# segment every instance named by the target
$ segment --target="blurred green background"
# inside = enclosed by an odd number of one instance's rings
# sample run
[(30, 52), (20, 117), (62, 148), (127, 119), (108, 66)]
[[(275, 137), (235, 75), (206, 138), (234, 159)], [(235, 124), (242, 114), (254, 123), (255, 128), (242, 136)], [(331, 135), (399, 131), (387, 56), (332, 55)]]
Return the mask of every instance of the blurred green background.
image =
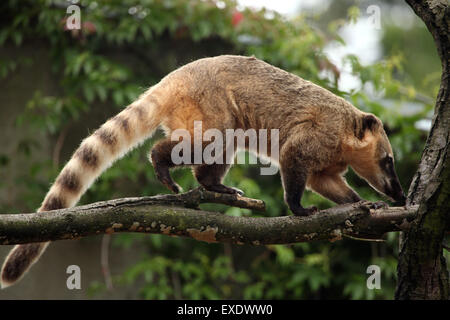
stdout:
[[(290, 1), (290, 12), (285, 12), (259, 7), (246, 7), (252, 1), (174, 0), (20, 1), (6, 0), (0, 3), (0, 144), (0, 213), (33, 212), (40, 204), (49, 186), (80, 141), (108, 118), (117, 113), (146, 89), (174, 69), (198, 58), (223, 54), (252, 55), (318, 84), (345, 98), (364, 111), (373, 112), (383, 120), (395, 153), (397, 170), (403, 187), (407, 190), (420, 158), (429, 126), (440, 77), (440, 65), (432, 39), (424, 25), (403, 1)], [(61, 241), (52, 245), (41, 260), (20, 284), (0, 293), (0, 298), (38, 298), (235, 299), (392, 299), (395, 287), (398, 235), (392, 233), (381, 243), (350, 240), (265, 246), (244, 246), (202, 243), (194, 240), (156, 235), (116, 234), (107, 239), (101, 236), (75, 241)], [(146, 154), (159, 134), (118, 162), (101, 177), (82, 198), (81, 204), (121, 197), (169, 193), (157, 180)], [(279, 176), (261, 176), (257, 165), (239, 165), (232, 168), (224, 183), (244, 190), (247, 196), (265, 200), (268, 210), (264, 214), (218, 205), (203, 205), (204, 209), (219, 211), (235, 216), (277, 216), (290, 214), (283, 202), (283, 193)], [(76, 263), (82, 268), (83, 288), (76, 293), (65, 287), (65, 266)], [(375, 200), (382, 198), (351, 171), (347, 174), (349, 182), (364, 199)], [(66, 9), (71, 3), (81, 7), (81, 30), (65, 29)], [(382, 271), (381, 290), (368, 290), (366, 268), (373, 264), (379, 265)], [(198, 184), (188, 169), (173, 172), (174, 179), (187, 191)], [(315, 205), (322, 209), (334, 204), (308, 191), (302, 199), (303, 206)], [(373, 4), (379, 9), (380, 28), (367, 8)], [(110, 260), (108, 266), (100, 263), (102, 254)], [(2, 246), (0, 253), (2, 258), (10, 248)]]

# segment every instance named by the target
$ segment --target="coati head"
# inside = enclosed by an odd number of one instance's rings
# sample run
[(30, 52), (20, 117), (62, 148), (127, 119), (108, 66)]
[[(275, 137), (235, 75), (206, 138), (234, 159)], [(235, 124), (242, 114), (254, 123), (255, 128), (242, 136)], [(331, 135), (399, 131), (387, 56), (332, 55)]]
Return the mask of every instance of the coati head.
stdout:
[(380, 119), (371, 114), (364, 113), (358, 121), (358, 125), (355, 126), (355, 135), (356, 140), (351, 147), (351, 159), (349, 159), (349, 163), (356, 173), (367, 181), (373, 188), (392, 199), (398, 204), (403, 205), (406, 199), (404, 194), (394, 167), (394, 158), (391, 146)]

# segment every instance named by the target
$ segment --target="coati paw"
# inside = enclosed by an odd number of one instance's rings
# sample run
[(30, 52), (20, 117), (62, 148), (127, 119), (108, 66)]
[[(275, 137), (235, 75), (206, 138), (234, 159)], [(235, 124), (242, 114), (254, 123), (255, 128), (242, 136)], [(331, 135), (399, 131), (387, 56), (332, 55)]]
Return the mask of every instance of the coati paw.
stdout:
[(205, 189), (209, 191), (220, 193), (232, 194), (236, 194), (241, 196), (245, 194), (244, 193), (243, 191), (239, 189), (234, 187), (230, 187), (220, 184), (216, 185), (208, 186), (204, 186)]
[(293, 209), (291, 207), (291, 210), (295, 216), (310, 216), (318, 212), (318, 211), (317, 207), (313, 206), (312, 207), (306, 208), (300, 207)]
[(388, 204), (382, 201), (375, 201), (377, 202), (372, 202), (369, 204), (369, 208), (371, 209), (375, 209), (386, 208), (388, 207)]
[(241, 189), (233, 187), (230, 188), (233, 189), (237, 195), (238, 194), (239, 196), (243, 196), (244, 195), (244, 191), (241, 190)]
[(183, 191), (183, 190), (178, 184), (174, 183), (169, 183), (171, 184), (165, 184), (170, 190), (176, 194), (177, 194)]
[(362, 200), (357, 204), (361, 207), (362, 207), (366, 208), (369, 212), (371, 209), (376, 210), (382, 208), (387, 208), (388, 206), (388, 204), (382, 201), (371, 202), (371, 201)]
[(406, 196), (405, 198), (398, 201), (396, 201), (394, 202), (394, 206), (405, 206), (406, 204)]
[(182, 188), (175, 182), (174, 182), (170, 176), (170, 175), (161, 174), (157, 172), (156, 175), (158, 180), (170, 190), (175, 193), (178, 194), (178, 193), (182, 192)]

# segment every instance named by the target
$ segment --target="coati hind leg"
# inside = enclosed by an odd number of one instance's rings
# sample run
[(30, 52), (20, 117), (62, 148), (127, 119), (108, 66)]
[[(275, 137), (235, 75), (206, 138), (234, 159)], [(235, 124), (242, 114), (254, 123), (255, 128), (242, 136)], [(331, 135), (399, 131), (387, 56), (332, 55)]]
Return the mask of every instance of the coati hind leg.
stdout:
[(170, 175), (169, 169), (177, 166), (173, 162), (171, 157), (172, 149), (175, 145), (179, 143), (178, 141), (173, 141), (166, 139), (159, 142), (151, 148), (150, 156), (152, 164), (154, 168), (157, 179), (175, 193), (180, 193), (181, 188), (178, 184), (174, 182)]
[(193, 168), (194, 175), (197, 180), (206, 190), (220, 193), (237, 194), (242, 195), (244, 194), (242, 190), (235, 188), (226, 186), (222, 184), (223, 177), (224, 177), (230, 168), (230, 164), (201, 164), (203, 165), (198, 165)]
[[(181, 188), (178, 184), (174, 182), (170, 175), (170, 169), (184, 164), (175, 164), (172, 160), (172, 148), (180, 142), (178, 141), (173, 141), (166, 139), (157, 143), (152, 149), (150, 153), (151, 161), (153, 165), (157, 179), (175, 193), (180, 193)], [(222, 182), (223, 178), (229, 169), (231, 164), (214, 164), (202, 164), (194, 165), (193, 170), (195, 176), (197, 180), (206, 190), (220, 193), (237, 194), (243, 195), (243, 191), (239, 189), (223, 185)], [(195, 160), (191, 158), (191, 164)]]
[(309, 177), (307, 182), (308, 186), (314, 191), (325, 197), (338, 204), (351, 203), (357, 202), (362, 200), (356, 192), (349, 187), (345, 180), (345, 178), (338, 174), (329, 175), (325, 174), (314, 174)]
[[(231, 194), (235, 194), (244, 195), (243, 191), (239, 189), (223, 185), (222, 181), (231, 166), (232, 161), (234, 157), (234, 152), (227, 152), (227, 147), (222, 150), (215, 149), (210, 156), (214, 158), (208, 159), (206, 158), (202, 160), (209, 162), (208, 163), (197, 165), (193, 168), (194, 175), (197, 180), (206, 190), (214, 192)], [(204, 144), (204, 149), (206, 146)]]

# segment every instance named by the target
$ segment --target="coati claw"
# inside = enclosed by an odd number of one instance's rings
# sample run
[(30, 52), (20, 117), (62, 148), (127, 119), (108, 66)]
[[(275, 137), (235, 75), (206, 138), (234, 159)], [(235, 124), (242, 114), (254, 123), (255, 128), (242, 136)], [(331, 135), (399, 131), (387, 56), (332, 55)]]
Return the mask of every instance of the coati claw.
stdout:
[(235, 190), (236, 194), (240, 195), (238, 196), (243, 196), (244, 194), (244, 193), (241, 189), (233, 187), (230, 188), (234, 190)]
[(176, 194), (177, 194), (183, 191), (183, 190), (178, 184), (174, 183), (167, 183), (166, 185), (170, 190)]
[(388, 204), (382, 201), (375, 201), (377, 202), (372, 202), (369, 204), (369, 208), (371, 209), (375, 209), (386, 208), (388, 207)]
[(291, 208), (291, 210), (295, 216), (310, 216), (318, 212), (318, 211), (317, 207), (313, 206), (312, 207), (306, 208), (300, 207), (296, 209), (292, 210)]
[(359, 202), (358, 201), (358, 206), (366, 208), (369, 212), (370, 209), (376, 210), (382, 208), (387, 208), (388, 206), (388, 204), (382, 201), (376, 201), (374, 202), (363, 200)]
[(237, 188), (233, 187), (229, 187), (222, 184), (219, 184), (215, 185), (206, 185), (202, 186), (207, 190), (213, 192), (229, 194), (236, 194), (241, 196), (245, 193), (241, 190)]

